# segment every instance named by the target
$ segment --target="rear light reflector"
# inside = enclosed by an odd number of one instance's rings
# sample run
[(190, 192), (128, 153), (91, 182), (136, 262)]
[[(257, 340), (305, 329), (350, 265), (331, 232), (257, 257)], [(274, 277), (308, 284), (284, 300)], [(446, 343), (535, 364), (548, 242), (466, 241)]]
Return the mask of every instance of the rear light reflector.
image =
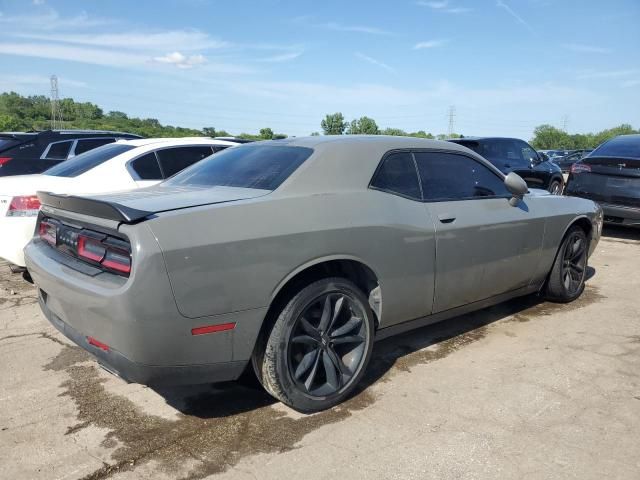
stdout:
[(42, 220), (38, 228), (39, 237), (51, 245), (56, 247), (57, 241), (57, 226), (45, 220)]
[(236, 324), (237, 323), (233, 322), (229, 323), (213, 325), (198, 327), (191, 330), (191, 335), (198, 335), (221, 332), (234, 329)]
[(571, 167), (571, 173), (591, 172), (591, 167), (589, 164), (581, 163), (574, 163)]
[(0, 157), (0, 166), (2, 166), (12, 160), (12, 157)]
[(97, 240), (83, 235), (79, 235), (77, 241), (77, 253), (80, 257), (99, 263), (102, 261), (106, 253), (106, 248)]
[(40, 202), (37, 196), (33, 195), (34, 196), (19, 196), (13, 197), (6, 213), (6, 216), (13, 217), (22, 217), (37, 216), (40, 206)]
[(107, 352), (110, 350), (110, 347), (107, 345), (88, 335), (87, 340), (89, 344)]

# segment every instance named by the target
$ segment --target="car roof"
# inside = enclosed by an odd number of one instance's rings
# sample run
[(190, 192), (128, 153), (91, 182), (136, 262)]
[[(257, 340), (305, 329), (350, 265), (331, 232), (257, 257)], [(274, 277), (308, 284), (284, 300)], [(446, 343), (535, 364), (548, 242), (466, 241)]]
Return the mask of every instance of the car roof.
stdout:
[(188, 137), (168, 138), (161, 137), (157, 138), (150, 138), (126, 140), (118, 140), (117, 143), (121, 143), (137, 147), (145, 146), (155, 144), (166, 146), (173, 146), (197, 144), (233, 146), (238, 144), (236, 142), (225, 140), (213, 139), (209, 137)]
[(447, 141), (452, 142), (464, 141), (469, 140), (473, 141), (496, 140), (522, 140), (515, 137), (508, 137), (486, 136), (466, 136), (464, 137), (447, 139)]
[(284, 139), (262, 141), (253, 143), (252, 145), (263, 145), (267, 144), (297, 146), (312, 148), (327, 146), (331, 147), (335, 146), (346, 147), (352, 146), (356, 148), (361, 145), (375, 145), (385, 149), (404, 148), (435, 148), (452, 149), (457, 150), (462, 148), (453, 145), (446, 141), (428, 139), (417, 137), (401, 136), (379, 135), (328, 135), (324, 136), (292, 137)]

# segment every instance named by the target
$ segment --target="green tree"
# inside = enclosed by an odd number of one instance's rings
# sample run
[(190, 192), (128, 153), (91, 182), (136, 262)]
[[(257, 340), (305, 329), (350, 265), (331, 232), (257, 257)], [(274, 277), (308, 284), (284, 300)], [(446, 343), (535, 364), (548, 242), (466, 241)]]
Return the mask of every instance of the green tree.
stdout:
[(260, 138), (265, 140), (269, 140), (273, 139), (274, 135), (273, 131), (272, 129), (267, 127), (268, 128), (264, 128), (260, 129)]
[(339, 112), (332, 114), (327, 114), (325, 118), (321, 122), (321, 127), (325, 135), (343, 135), (347, 127), (347, 122), (344, 121), (344, 116)]
[(374, 135), (378, 135), (380, 132), (375, 120), (365, 116), (361, 117), (361, 118), (352, 120), (347, 129), (347, 134), (355, 135), (359, 134)]
[(310, 136), (320, 136), (320, 133), (316, 131), (315, 131), (311, 133)]
[(570, 141), (569, 135), (565, 132), (551, 125), (546, 124), (538, 126), (534, 130), (534, 137), (531, 142), (532, 146), (537, 149), (549, 149), (568, 148)]
[(407, 132), (401, 129), (395, 128), (385, 128), (384, 130), (380, 131), (380, 134), (384, 135), (397, 136), (407, 136)]

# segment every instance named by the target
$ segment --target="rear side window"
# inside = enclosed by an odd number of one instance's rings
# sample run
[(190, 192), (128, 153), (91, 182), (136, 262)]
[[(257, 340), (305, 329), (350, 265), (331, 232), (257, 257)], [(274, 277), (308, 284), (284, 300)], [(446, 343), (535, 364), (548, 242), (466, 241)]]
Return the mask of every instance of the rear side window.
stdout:
[(67, 157), (71, 148), (73, 141), (64, 141), (60, 142), (52, 143), (49, 148), (44, 158), (52, 160), (65, 160)]
[(390, 154), (384, 159), (371, 183), (372, 187), (414, 199), (421, 200), (421, 195), (419, 181), (414, 161), (411, 153), (407, 152), (398, 152)]
[(635, 135), (631, 136), (622, 136), (614, 138), (596, 148), (590, 155), (591, 157), (602, 156), (636, 158), (640, 158), (640, 135)]
[(226, 149), (169, 179), (166, 184), (179, 186), (186, 185), (215, 186), (226, 186), (270, 190), (274, 190), (283, 182), (313, 153), (312, 149), (304, 147), (260, 145), (248, 145)]
[(466, 156), (452, 153), (426, 152), (416, 152), (415, 157), (422, 184), (423, 196), (425, 201), (436, 201), (470, 199), (480, 197), (511, 197), (504, 184), (503, 179), (481, 163)]
[(42, 173), (46, 175), (64, 177), (75, 177), (84, 173), (92, 169), (116, 156), (126, 152), (134, 148), (133, 146), (113, 143), (86, 152), (51, 168)]
[(157, 153), (161, 168), (165, 179), (213, 154), (210, 146), (193, 146), (191, 147), (181, 147), (158, 150)]
[(115, 142), (115, 138), (100, 138), (96, 139), (82, 139), (78, 140), (74, 152), (76, 156), (83, 153), (101, 146), (104, 145)]
[(131, 167), (137, 175), (139, 180), (162, 180), (163, 178), (156, 156), (154, 152), (151, 152), (136, 159), (131, 163)]

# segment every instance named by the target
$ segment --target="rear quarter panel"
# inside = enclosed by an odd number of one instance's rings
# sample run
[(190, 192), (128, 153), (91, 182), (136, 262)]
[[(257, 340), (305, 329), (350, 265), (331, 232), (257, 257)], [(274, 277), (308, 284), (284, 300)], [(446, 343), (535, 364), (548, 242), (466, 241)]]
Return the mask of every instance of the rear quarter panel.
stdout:
[(380, 283), (382, 299), (382, 324), (396, 323), (430, 313), (433, 294), (433, 269), (435, 249), (433, 223), (423, 204), (375, 190), (367, 190), (332, 194), (280, 197), (270, 195), (257, 199), (163, 213), (149, 223), (163, 252), (178, 307), (181, 313), (189, 318), (245, 310), (269, 305), (283, 281), (304, 266), (339, 258), (359, 260), (374, 271)]

